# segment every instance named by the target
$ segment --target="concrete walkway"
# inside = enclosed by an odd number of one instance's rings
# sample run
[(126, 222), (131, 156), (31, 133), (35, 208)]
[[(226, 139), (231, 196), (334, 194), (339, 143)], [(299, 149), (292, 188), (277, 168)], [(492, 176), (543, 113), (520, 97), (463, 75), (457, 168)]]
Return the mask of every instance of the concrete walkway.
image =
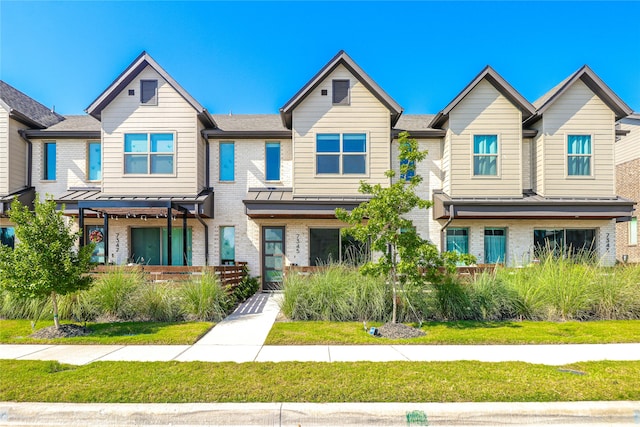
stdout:
[(279, 311), (280, 294), (257, 294), (237, 308), (235, 312), (217, 325), (194, 345), (40, 345), (18, 344), (0, 345), (0, 359), (37, 360), (56, 360), (62, 363), (82, 365), (97, 361), (195, 361), (218, 362), (278, 362), (293, 361), (334, 362), (365, 361), (385, 362), (392, 361), (448, 361), (471, 360), (487, 362), (519, 361), (538, 364), (561, 365), (584, 361), (609, 360), (640, 360), (640, 343), (620, 344), (502, 345), (331, 345), (267, 346), (264, 343)]

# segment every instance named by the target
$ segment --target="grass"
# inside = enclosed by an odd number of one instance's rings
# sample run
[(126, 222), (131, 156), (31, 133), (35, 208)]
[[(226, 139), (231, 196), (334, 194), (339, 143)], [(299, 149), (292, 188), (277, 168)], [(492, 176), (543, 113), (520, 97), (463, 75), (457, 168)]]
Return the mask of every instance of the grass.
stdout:
[(0, 361), (0, 401), (140, 403), (191, 402), (471, 402), (501, 401), (520, 402), (640, 400), (640, 361), (626, 362), (596, 362), (580, 363), (559, 367), (521, 363), (441, 362), (424, 363), (410, 362), (377, 363), (371, 362), (331, 363), (304, 363), (298, 362), (270, 363), (138, 362), (98, 362), (81, 366), (64, 365), (49, 361)]
[[(27, 320), (1, 320), (0, 325), (0, 344), (32, 344), (36, 343), (59, 344), (118, 344), (122, 345), (131, 344), (193, 344), (214, 325), (210, 322), (180, 322), (176, 323), (142, 322), (87, 323), (87, 327), (93, 331), (91, 335), (79, 337), (53, 339), (49, 340), (29, 338), (31, 332), (31, 322)], [(40, 321), (37, 328), (52, 326), (53, 322), (46, 322)]]
[[(428, 322), (421, 328), (426, 332), (426, 336), (417, 338), (396, 340), (373, 337), (366, 333), (361, 322), (325, 322), (319, 321), (297, 322), (277, 322), (273, 327), (266, 341), (266, 345), (381, 344), (505, 344), (549, 344), (620, 343), (640, 342), (640, 320), (631, 321), (557, 322), (536, 322), (532, 321), (504, 322), (459, 321), (455, 322)], [(366, 327), (379, 326), (379, 322), (368, 322)]]

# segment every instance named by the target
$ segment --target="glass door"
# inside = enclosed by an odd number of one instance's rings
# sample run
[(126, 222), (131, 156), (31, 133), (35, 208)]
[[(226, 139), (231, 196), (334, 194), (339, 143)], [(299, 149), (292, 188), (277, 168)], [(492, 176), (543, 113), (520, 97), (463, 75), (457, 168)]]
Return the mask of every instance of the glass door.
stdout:
[(285, 240), (284, 239), (285, 227), (263, 227), (262, 231), (263, 273), (263, 290), (278, 290), (282, 288)]
[(505, 263), (506, 255), (506, 228), (485, 228), (484, 234), (485, 260), (485, 264), (492, 264)]

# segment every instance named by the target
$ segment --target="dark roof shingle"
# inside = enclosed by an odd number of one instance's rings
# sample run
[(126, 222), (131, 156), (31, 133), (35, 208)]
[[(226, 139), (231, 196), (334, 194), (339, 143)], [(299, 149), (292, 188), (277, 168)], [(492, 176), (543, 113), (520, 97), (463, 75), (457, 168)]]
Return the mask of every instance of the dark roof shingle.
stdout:
[(64, 119), (62, 115), (56, 113), (49, 108), (38, 102), (0, 79), (0, 99), (15, 112), (33, 122), (41, 127), (48, 127), (57, 123)]

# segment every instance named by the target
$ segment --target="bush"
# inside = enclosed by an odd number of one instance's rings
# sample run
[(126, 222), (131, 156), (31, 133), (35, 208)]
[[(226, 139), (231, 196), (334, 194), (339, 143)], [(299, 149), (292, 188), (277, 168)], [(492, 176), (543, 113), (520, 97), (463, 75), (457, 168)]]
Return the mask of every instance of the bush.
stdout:
[(179, 296), (179, 288), (171, 283), (161, 283), (155, 284), (149, 283), (143, 286), (140, 286), (131, 298), (131, 307), (135, 308), (136, 318), (148, 321), (171, 322), (178, 321), (183, 319), (183, 313)]
[(231, 308), (235, 300), (220, 283), (217, 275), (205, 271), (200, 278), (192, 280), (180, 286), (180, 292), (182, 310), (190, 319), (206, 321), (219, 321), (223, 319)]
[(471, 301), (468, 290), (457, 277), (450, 275), (445, 275), (441, 282), (433, 285), (434, 294), (435, 312), (436, 317), (440, 320), (449, 320), (447, 321), (473, 319), (473, 312), (471, 306)]
[(92, 301), (96, 305), (99, 315), (127, 319), (135, 317), (137, 310), (131, 299), (136, 292), (146, 285), (146, 280), (143, 272), (136, 268), (118, 266), (103, 274), (96, 280), (95, 284), (88, 292), (87, 298)]
[(473, 311), (472, 315), (474, 319), (485, 321), (493, 321), (513, 318), (515, 313), (514, 306), (515, 292), (506, 285), (502, 279), (494, 272), (485, 271), (480, 274), (476, 275), (469, 285), (470, 302)]
[(255, 294), (259, 290), (260, 286), (260, 276), (250, 276), (246, 270), (245, 272), (245, 276), (241, 282), (233, 289), (233, 295), (239, 304), (243, 302)]

